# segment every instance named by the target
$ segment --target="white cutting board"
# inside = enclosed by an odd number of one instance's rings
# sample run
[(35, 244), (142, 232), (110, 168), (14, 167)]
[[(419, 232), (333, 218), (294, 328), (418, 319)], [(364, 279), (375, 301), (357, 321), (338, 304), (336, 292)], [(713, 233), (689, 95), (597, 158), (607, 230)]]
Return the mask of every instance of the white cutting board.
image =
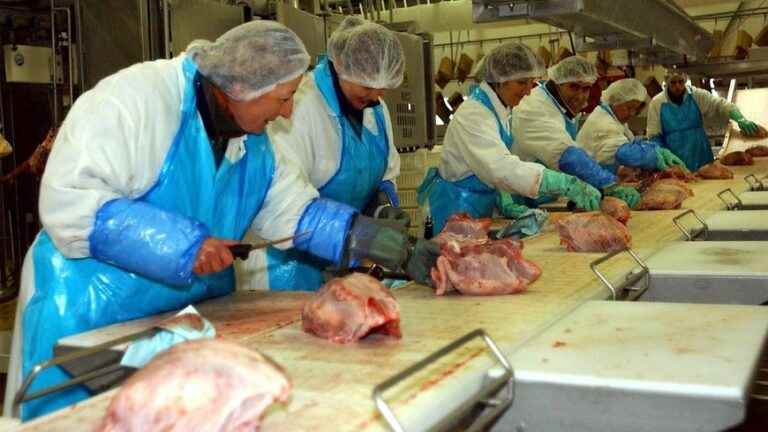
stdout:
[(648, 266), (652, 275), (659, 274), (681, 276), (687, 275), (730, 276), (744, 275), (765, 277), (768, 284), (768, 241), (709, 241), (705, 242), (672, 242), (646, 260)]

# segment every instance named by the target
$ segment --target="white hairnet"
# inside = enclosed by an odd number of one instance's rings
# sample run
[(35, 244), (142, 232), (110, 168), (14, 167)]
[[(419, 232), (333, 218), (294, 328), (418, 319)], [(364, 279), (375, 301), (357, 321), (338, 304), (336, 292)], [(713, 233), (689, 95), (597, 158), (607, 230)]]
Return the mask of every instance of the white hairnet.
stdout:
[(225, 33), (214, 42), (199, 40), (192, 42), (187, 49), (187, 53), (197, 65), (200, 73), (214, 83), (232, 99), (240, 101), (247, 101), (269, 92), (279, 84), (289, 81), (301, 75), (308, 68), (310, 59), (302, 42), (295, 33), (283, 25), (274, 21), (258, 20), (239, 25)]
[(397, 87), (402, 83), (405, 65), (403, 49), (395, 33), (378, 24), (368, 22), (356, 17), (347, 17), (332, 35), (328, 42), (328, 54), (339, 76), (344, 79), (363, 86), (376, 89), (393, 88)]
[(646, 102), (648, 98), (648, 94), (644, 85), (638, 80), (629, 78), (620, 80), (613, 83), (604, 91), (602, 92), (601, 99), (604, 103), (611, 105), (621, 104), (626, 102), (633, 101)]
[(580, 56), (571, 56), (554, 65), (548, 69), (548, 77), (557, 84), (562, 84), (576, 82), (582, 82), (592, 84), (597, 80), (597, 71), (595, 65)]
[(522, 43), (514, 42), (508, 42), (494, 48), (484, 59), (484, 64), (480, 70), (484, 80), (490, 83), (502, 83), (507, 81), (528, 78), (534, 78), (542, 76), (544, 72), (544, 67), (542, 62), (530, 48)]
[(664, 82), (668, 84), (670, 80), (676, 77), (684, 78), (683, 79), (684, 81), (688, 81), (689, 77), (688, 77), (687, 73), (677, 69), (668, 69), (666, 73), (664, 78)]

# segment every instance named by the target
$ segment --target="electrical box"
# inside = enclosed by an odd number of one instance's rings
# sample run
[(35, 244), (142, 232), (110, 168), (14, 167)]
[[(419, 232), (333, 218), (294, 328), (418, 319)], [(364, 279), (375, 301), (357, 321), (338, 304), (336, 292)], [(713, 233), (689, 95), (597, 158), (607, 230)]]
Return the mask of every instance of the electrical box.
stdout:
[(50, 83), (52, 71), (51, 64), (52, 58), (51, 54), (52, 52), (51, 48), (47, 47), (20, 45), (3, 45), (3, 51), (5, 62), (5, 73), (7, 82), (30, 83)]

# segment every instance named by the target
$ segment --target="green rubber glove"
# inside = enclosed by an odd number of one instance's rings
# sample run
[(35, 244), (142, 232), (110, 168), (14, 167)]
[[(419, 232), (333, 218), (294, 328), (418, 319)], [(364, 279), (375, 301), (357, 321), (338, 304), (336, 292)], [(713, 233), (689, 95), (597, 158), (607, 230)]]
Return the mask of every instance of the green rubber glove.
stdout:
[(657, 170), (662, 171), (666, 170), (674, 166), (679, 166), (687, 170), (687, 168), (682, 160), (669, 150), (662, 147), (656, 147), (657, 161)]
[(605, 190), (605, 195), (614, 197), (625, 201), (630, 208), (634, 208), (639, 202), (641, 197), (639, 192), (635, 189), (628, 186), (623, 186), (616, 185), (610, 186)]
[(601, 194), (597, 189), (573, 176), (552, 170), (548, 169), (544, 169), (539, 190), (539, 194), (561, 195), (566, 197), (575, 202), (579, 208), (589, 211), (595, 211), (600, 208)]
[(506, 192), (499, 192), (497, 195), (497, 206), (501, 214), (506, 218), (513, 219), (517, 219), (530, 210), (528, 207), (517, 202), (511, 194)]
[(752, 136), (759, 134), (759, 129), (756, 123), (746, 119), (743, 115), (738, 109), (735, 109), (730, 112), (729, 117), (737, 123), (743, 135)]

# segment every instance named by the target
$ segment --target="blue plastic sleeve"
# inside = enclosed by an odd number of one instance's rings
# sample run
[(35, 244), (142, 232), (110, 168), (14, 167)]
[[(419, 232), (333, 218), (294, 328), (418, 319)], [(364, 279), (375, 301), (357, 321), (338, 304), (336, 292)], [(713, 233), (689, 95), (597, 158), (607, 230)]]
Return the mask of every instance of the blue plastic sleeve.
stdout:
[(393, 182), (389, 180), (383, 181), (379, 184), (379, 190), (385, 193), (394, 207), (400, 207), (399, 197), (396, 191), (396, 188)]
[(358, 212), (355, 208), (345, 204), (323, 198), (319, 198), (312, 201), (306, 208), (300, 220), (295, 233), (302, 236), (296, 240), (295, 245), (297, 249), (332, 262), (337, 265), (341, 262), (344, 250), (345, 240), (355, 216)]
[(163, 210), (145, 202), (126, 199), (117, 199), (104, 204), (96, 214), (94, 227), (89, 237), (91, 256), (97, 259), (153, 280), (172, 285), (187, 285), (192, 283), (194, 276), (192, 272), (198, 250), (209, 235), (208, 228), (200, 222), (181, 215)]
[(607, 170), (602, 167), (586, 153), (583, 149), (573, 146), (569, 146), (563, 153), (558, 161), (559, 169), (563, 172), (574, 176), (582, 180), (599, 189), (604, 188), (617, 182), (617, 177)]
[(656, 168), (657, 164), (657, 151), (658, 145), (654, 142), (640, 139), (636, 139), (620, 146), (615, 155), (616, 164), (647, 169), (652, 170)]

